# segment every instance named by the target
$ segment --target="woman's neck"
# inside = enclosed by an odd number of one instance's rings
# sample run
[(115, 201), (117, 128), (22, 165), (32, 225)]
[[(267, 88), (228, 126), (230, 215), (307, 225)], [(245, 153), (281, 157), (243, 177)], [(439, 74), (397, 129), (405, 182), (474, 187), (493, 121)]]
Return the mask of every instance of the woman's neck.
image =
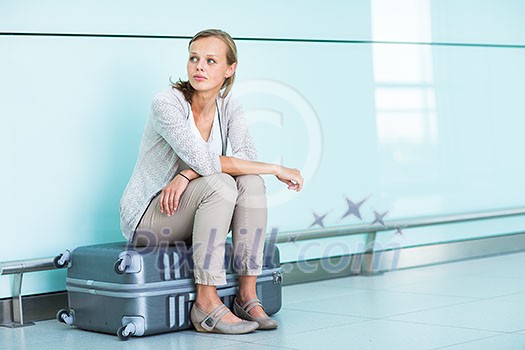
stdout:
[(192, 97), (191, 106), (193, 114), (198, 118), (207, 117), (205, 116), (214, 115), (215, 104), (216, 98), (218, 94), (216, 93), (211, 94), (199, 93), (195, 93)]

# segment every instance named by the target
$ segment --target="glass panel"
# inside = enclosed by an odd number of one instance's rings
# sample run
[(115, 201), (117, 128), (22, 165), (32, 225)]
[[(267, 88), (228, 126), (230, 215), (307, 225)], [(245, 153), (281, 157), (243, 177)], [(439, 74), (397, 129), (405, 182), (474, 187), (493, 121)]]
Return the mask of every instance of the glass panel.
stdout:
[[(379, 214), (390, 220), (523, 206), (525, 169), (521, 154), (525, 146), (525, 107), (522, 102), (525, 77), (525, 51), (524, 47), (456, 46), (265, 41), (238, 41), (240, 57), (236, 93), (243, 103), (262, 160), (300, 168), (307, 179), (303, 193), (288, 192), (281, 183), (268, 175), (269, 225), (283, 232), (372, 223)], [(1, 110), (4, 126), (1, 130), (2, 196), (1, 212), (8, 214), (3, 227), (6, 239), (0, 249), (1, 260), (20, 259), (55, 254), (58, 246), (70, 248), (80, 245), (122, 239), (119, 230), (118, 203), (133, 167), (152, 95), (168, 85), (168, 78), (184, 78), (187, 40), (0, 36)], [(393, 12), (384, 0), (342, 9), (334, 6), (344, 20), (324, 28), (331, 16), (304, 31), (299, 25), (290, 25), (288, 13), (268, 36), (319, 37), (361, 39), (414, 41), (523, 42), (522, 1), (501, 2), (487, 1), (469, 6), (450, 0), (427, 2), (401, 1)], [(405, 230), (401, 245), (415, 245), (518, 231), (522, 219), (515, 218), (426, 229)], [(32, 30), (91, 31), (95, 28), (64, 11), (48, 8), (66, 22), (55, 21), (32, 6), (25, 8), (4, 1), (0, 6), (0, 16), (16, 19), (16, 23), (33, 25)], [(106, 13), (96, 3), (87, 9), (101, 14), (101, 22), (93, 22), (100, 32), (130, 33), (127, 21), (107, 22)], [(331, 240), (318, 240), (319, 245), (303, 253), (307, 258), (339, 253)], [(298, 258), (303, 242), (281, 244), (286, 260)], [(363, 249), (364, 236), (348, 237), (348, 252)], [(379, 235), (383, 245), (402, 236), (389, 232)], [(350, 203), (361, 203), (359, 216), (348, 212)], [(8, 293), (8, 283), (0, 284), (0, 297)], [(0, 20), (8, 32), (14, 22)], [(26, 291), (39, 292), (35, 281)], [(241, 28), (234, 35), (254, 34)], [(143, 27), (157, 34), (161, 27)], [(397, 35), (390, 30), (401, 22)], [(150, 21), (171, 26), (171, 21)], [(263, 29), (274, 28), (269, 21)]]

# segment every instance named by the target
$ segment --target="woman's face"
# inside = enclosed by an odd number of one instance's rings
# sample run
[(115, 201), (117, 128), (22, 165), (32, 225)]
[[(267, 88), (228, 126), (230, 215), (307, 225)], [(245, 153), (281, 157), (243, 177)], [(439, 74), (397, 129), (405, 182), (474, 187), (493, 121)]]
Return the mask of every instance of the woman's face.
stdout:
[(205, 92), (210, 91), (214, 93), (218, 93), (225, 79), (232, 76), (235, 71), (236, 63), (229, 65), (227, 61), (226, 54), (227, 46), (221, 39), (214, 37), (205, 37), (195, 41), (190, 45), (189, 52), (189, 59), (187, 65), (187, 72), (190, 84), (197, 92)]

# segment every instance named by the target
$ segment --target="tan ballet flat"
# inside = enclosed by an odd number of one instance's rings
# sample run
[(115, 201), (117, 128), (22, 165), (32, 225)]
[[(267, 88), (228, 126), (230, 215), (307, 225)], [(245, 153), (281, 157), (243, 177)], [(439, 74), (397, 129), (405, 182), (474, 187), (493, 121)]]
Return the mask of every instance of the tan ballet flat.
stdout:
[(249, 311), (253, 309), (254, 307), (259, 306), (264, 309), (259, 299), (253, 299), (249, 300), (242, 305), (237, 302), (237, 298), (235, 298), (233, 308), (233, 313), (240, 318), (245, 320), (257, 322), (260, 330), (267, 330), (274, 329), (278, 328), (278, 323), (274, 320), (269, 317), (260, 317), (256, 318), (249, 314)]
[(242, 334), (249, 333), (257, 329), (260, 325), (256, 322), (252, 322), (244, 320), (240, 322), (232, 324), (227, 324), (221, 321), (221, 318), (225, 316), (230, 310), (223, 304), (216, 308), (208, 314), (198, 308), (194, 304), (190, 313), (190, 318), (196, 330), (200, 332), (207, 332), (227, 334)]

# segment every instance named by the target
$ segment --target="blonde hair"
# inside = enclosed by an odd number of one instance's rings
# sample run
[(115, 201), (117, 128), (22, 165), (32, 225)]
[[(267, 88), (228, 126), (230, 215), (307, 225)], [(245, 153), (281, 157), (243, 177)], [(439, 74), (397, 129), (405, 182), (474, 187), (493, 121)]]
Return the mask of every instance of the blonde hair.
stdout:
[[(228, 33), (218, 29), (207, 29), (199, 32), (191, 39), (188, 45), (188, 50), (192, 43), (202, 38), (211, 37), (215, 37), (220, 39), (227, 45), (226, 55), (227, 63), (231, 65), (237, 62), (237, 47), (232, 37)], [(188, 81), (184, 81), (180, 79), (175, 83), (170, 80), (172, 87), (177, 89), (183, 93), (187, 101), (191, 102), (192, 97), (195, 92), (195, 90)], [(235, 73), (230, 77), (226, 78), (221, 88), (223, 91), (221, 97), (226, 97), (231, 90), (235, 79)]]

